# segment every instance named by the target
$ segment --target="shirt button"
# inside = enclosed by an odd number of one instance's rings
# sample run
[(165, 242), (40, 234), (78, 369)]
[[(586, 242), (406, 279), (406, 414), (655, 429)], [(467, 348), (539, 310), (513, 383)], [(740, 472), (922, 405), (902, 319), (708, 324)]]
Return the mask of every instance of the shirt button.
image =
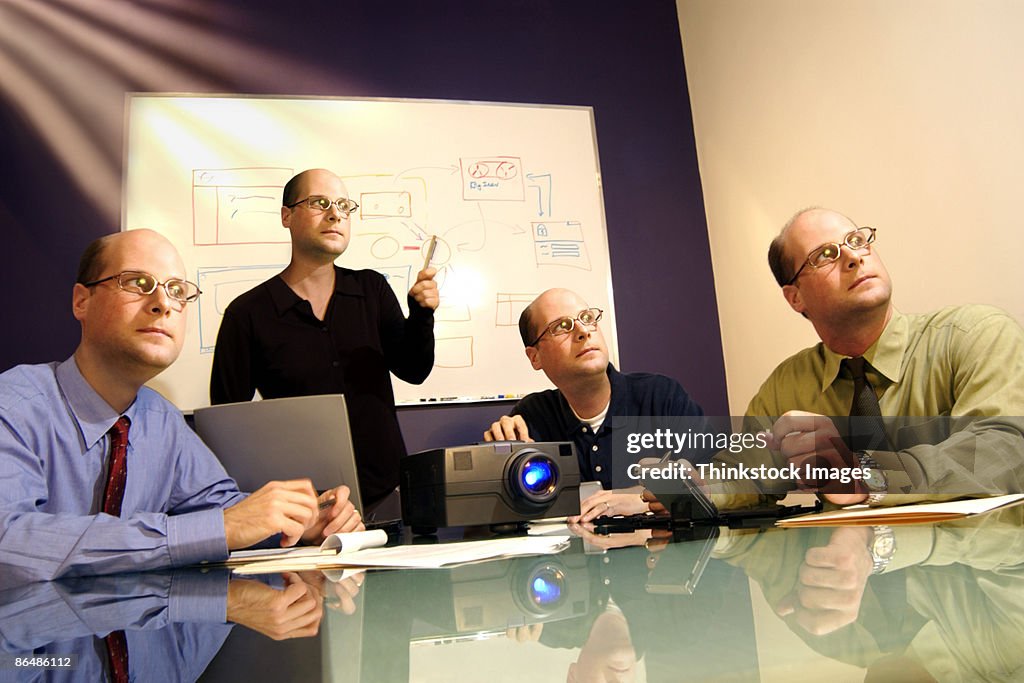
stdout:
[(599, 465), (595, 466), (595, 472), (600, 472), (602, 471), (602, 467)]
[(597, 450), (598, 452), (598, 444), (597, 446), (596, 444), (592, 446), (592, 450), (596, 452)]
[(587, 427), (583, 427), (582, 430), (582, 432), (586, 433), (588, 431)]
[(336, 360), (332, 362), (332, 366), (335, 367), (339, 367), (341, 362)]
[(322, 333), (323, 332), (328, 332), (328, 328), (325, 326), (321, 328)]

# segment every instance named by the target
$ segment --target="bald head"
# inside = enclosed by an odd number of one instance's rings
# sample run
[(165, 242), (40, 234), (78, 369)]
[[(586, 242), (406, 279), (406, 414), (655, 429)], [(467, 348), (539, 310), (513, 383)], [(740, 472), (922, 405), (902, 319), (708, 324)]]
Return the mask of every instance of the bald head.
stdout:
[(570, 290), (562, 288), (551, 288), (540, 295), (523, 310), (519, 320), (519, 330), (524, 346), (528, 346), (540, 334), (540, 328), (549, 321), (544, 315), (545, 311), (553, 307), (557, 307), (564, 302), (570, 302), (569, 308), (575, 313), (588, 307), (586, 303), (578, 294)]
[(336, 174), (326, 169), (309, 169), (301, 172), (292, 177), (285, 186), (283, 191), (282, 206), (289, 206), (308, 196), (308, 188), (310, 184), (317, 180), (322, 179), (341, 180)]
[(780, 287), (785, 286), (789, 281), (798, 267), (797, 263), (802, 257), (791, 255), (789, 245), (789, 237), (793, 227), (807, 222), (811, 222), (830, 217), (836, 217), (844, 220), (855, 228), (856, 224), (845, 215), (830, 209), (818, 206), (812, 206), (799, 211), (790, 218), (772, 241), (768, 251), (768, 263), (773, 275)]
[(134, 245), (138, 245), (142, 248), (152, 248), (172, 251), (176, 259), (181, 262), (180, 256), (173, 244), (162, 235), (149, 229), (138, 229), (128, 231), (109, 234), (96, 239), (88, 245), (81, 255), (76, 277), (76, 283), (83, 284), (99, 279), (107, 269), (112, 259), (120, 249)]

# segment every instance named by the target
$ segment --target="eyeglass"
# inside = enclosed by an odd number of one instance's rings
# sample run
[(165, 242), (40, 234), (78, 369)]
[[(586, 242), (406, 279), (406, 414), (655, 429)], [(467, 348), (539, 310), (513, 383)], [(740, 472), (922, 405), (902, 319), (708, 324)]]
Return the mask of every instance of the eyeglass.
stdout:
[(598, 308), (589, 308), (580, 311), (576, 317), (566, 317), (560, 318), (548, 324), (545, 328), (529, 346), (533, 347), (542, 339), (545, 334), (549, 334), (553, 337), (558, 337), (570, 334), (574, 329), (577, 323), (586, 327), (595, 328), (603, 315), (603, 311)]
[(196, 301), (202, 293), (197, 285), (186, 280), (172, 278), (162, 283), (153, 276), (147, 273), (139, 271), (124, 271), (117, 274), (91, 282), (83, 283), (85, 287), (92, 287), (114, 279), (121, 290), (134, 294), (149, 295), (156, 291), (157, 286), (162, 286), (169, 298), (184, 303)]
[(852, 250), (862, 250), (875, 241), (876, 228), (870, 227), (862, 227), (845, 234), (842, 243), (826, 243), (811, 251), (805, 261), (786, 285), (792, 285), (807, 266), (817, 269), (825, 266), (838, 260), (841, 255), (841, 247), (845, 245)]
[(351, 199), (342, 197), (334, 200), (324, 196), (311, 196), (285, 206), (291, 209), (300, 204), (305, 204), (308, 209), (319, 212), (324, 211), (328, 211), (332, 205), (336, 206), (341, 213), (348, 216), (358, 208), (359, 204)]

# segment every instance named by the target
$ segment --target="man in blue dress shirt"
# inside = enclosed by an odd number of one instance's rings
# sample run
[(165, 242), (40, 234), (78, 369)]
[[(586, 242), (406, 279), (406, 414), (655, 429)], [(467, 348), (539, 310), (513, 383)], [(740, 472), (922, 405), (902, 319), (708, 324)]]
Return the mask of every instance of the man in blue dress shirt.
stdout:
[[(145, 229), (104, 236), (85, 249), (73, 293), (73, 314), (82, 327), (81, 342), (73, 356), (62, 363), (17, 366), (0, 375), (0, 561), (24, 560), (36, 580), (72, 575), (137, 571), (226, 559), (229, 550), (247, 547), (279, 534), (281, 546), (320, 541), (327, 534), (363, 527), (344, 486), (322, 494), (319, 500), (337, 499), (320, 511), (316, 493), (308, 480), (272, 482), (250, 495), (242, 494), (212, 453), (188, 427), (178, 409), (143, 384), (174, 362), (184, 343), (187, 305), (200, 295), (197, 287), (185, 279), (184, 265), (174, 246), (159, 234)], [(128, 417), (127, 472), (119, 516), (101, 512), (108, 479), (113, 424)]]

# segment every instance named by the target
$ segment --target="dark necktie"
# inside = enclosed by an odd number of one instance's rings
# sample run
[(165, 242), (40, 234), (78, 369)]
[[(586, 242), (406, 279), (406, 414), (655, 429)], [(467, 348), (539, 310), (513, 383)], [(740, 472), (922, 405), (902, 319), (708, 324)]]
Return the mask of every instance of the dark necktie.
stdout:
[(848, 439), (851, 450), (890, 450), (889, 444), (882, 419), (880, 407), (875, 391), (865, 374), (865, 359), (861, 357), (844, 359), (842, 363), (849, 369), (854, 380), (854, 393), (850, 411), (849, 435)]
[[(103, 497), (103, 512), (119, 518), (124, 494), (127, 475), (127, 450), (130, 421), (126, 416), (121, 416), (108, 432), (110, 436), (110, 448), (109, 471)], [(129, 679), (127, 637), (122, 629), (110, 633), (105, 638), (109, 661), (111, 680), (117, 683), (126, 683)]]

